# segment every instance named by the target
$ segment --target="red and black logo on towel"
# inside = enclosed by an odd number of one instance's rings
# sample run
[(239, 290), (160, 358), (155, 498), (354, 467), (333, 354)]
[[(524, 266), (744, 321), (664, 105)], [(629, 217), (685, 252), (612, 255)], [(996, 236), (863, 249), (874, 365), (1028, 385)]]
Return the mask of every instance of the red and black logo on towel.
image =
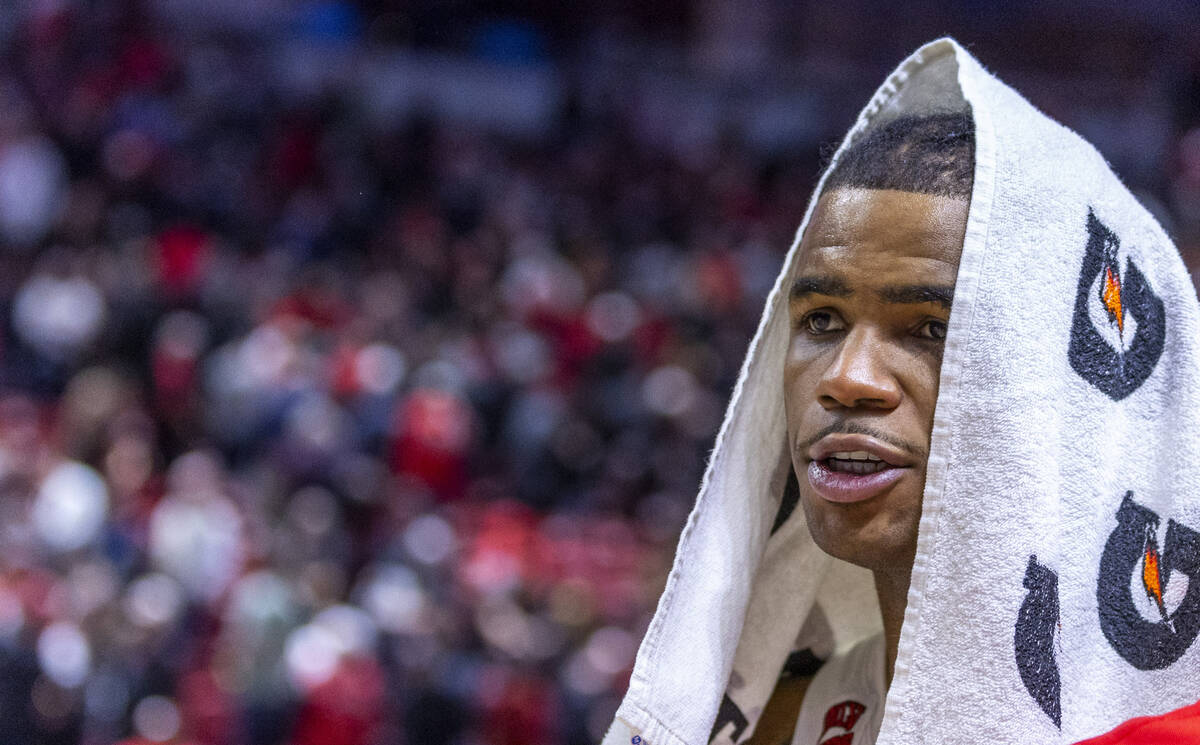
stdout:
[[(1119, 656), (1138, 670), (1162, 670), (1180, 660), (1200, 635), (1200, 533), (1174, 520), (1168, 520), (1160, 544), (1160, 517), (1156, 512), (1134, 501), (1132, 491), (1127, 491), (1116, 513), (1117, 526), (1111, 531), (1100, 559), (1096, 593), (1100, 629), (1110, 645)], [(1014, 638), (1015, 657), (1019, 676), (1028, 693), (1056, 726), (1061, 727), (1060, 676), (1056, 653), (1056, 639), (1059, 632), (1059, 580), (1057, 574), (1030, 555), (1023, 582), (1028, 592), (1018, 612)]]
[(1135, 502), (1128, 491), (1116, 512), (1117, 525), (1110, 535), (1101, 558), (1097, 592), (1100, 627), (1113, 649), (1130, 664), (1142, 671), (1167, 668), (1181, 658), (1200, 634), (1200, 533), (1174, 520), (1168, 520), (1161, 550), (1159, 542), (1160, 516), (1152, 510)]
[[(853, 728), (866, 710), (866, 706), (856, 701), (846, 700), (831, 706), (827, 711), (824, 717), (822, 733), (817, 741), (817, 745), (851, 745), (854, 735)], [(832, 734), (832, 730), (841, 730)]]
[(1126, 398), (1149, 377), (1163, 351), (1165, 335), (1165, 313), (1163, 301), (1156, 295), (1133, 259), (1123, 254), (1119, 238), (1089, 210), (1087, 220), (1088, 239), (1079, 280), (1068, 350), (1070, 365), (1083, 378), (1116, 401)]

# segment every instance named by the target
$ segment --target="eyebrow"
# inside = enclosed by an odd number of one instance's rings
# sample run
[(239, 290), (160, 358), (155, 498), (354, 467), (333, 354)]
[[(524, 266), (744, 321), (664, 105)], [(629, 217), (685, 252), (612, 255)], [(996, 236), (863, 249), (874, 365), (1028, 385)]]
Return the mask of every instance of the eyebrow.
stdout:
[[(908, 304), (935, 303), (950, 311), (954, 292), (954, 286), (915, 284), (909, 285), (889, 285), (876, 289), (875, 294), (883, 301), (892, 304)], [(849, 297), (855, 293), (841, 278), (833, 276), (803, 275), (794, 280), (789, 296), (789, 301), (798, 301), (813, 295), (824, 295), (836, 297)]]

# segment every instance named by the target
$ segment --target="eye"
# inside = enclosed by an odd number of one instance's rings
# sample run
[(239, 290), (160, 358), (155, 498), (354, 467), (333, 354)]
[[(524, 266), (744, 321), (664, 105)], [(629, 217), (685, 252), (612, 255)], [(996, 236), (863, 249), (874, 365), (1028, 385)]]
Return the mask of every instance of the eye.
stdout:
[(929, 329), (931, 335), (923, 335), (923, 338), (938, 341), (944, 341), (948, 330), (948, 326), (946, 322), (938, 320), (930, 320), (921, 325), (921, 329)]
[(811, 335), (817, 336), (842, 329), (836, 325), (836, 320), (834, 315), (828, 311), (818, 310), (809, 313), (802, 318), (799, 323), (800, 327)]

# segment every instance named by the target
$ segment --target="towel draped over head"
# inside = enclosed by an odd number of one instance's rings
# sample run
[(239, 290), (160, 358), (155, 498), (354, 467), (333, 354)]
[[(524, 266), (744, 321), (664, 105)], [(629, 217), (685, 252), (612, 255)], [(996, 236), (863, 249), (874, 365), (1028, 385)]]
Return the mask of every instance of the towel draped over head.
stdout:
[[(901, 116), (966, 110), (974, 118), (976, 142), (973, 191), (941, 369), (911, 585), (879, 743), (1070, 743), (1102, 733), (1133, 717), (1162, 714), (1200, 698), (1200, 308), (1189, 274), (1171, 240), (1086, 141), (1041, 113), (949, 38), (914, 52), (879, 88), (833, 158), (866, 133)], [(789, 481), (782, 376), (789, 335), (787, 287), (814, 196), (772, 291), (743, 367), (667, 582), (604, 745), (729, 745), (749, 738), (785, 664), (825, 658), (882, 629), (871, 573), (826, 555), (813, 543)]]

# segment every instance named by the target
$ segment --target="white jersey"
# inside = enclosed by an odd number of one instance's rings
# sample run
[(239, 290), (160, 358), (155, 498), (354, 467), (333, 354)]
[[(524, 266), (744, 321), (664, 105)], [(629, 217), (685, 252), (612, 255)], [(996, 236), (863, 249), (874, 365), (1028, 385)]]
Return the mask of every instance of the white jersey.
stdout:
[(884, 639), (882, 633), (861, 641), (843, 653), (833, 655), (819, 670), (806, 691), (791, 745), (874, 745), (880, 729), (886, 695), (884, 645)]

